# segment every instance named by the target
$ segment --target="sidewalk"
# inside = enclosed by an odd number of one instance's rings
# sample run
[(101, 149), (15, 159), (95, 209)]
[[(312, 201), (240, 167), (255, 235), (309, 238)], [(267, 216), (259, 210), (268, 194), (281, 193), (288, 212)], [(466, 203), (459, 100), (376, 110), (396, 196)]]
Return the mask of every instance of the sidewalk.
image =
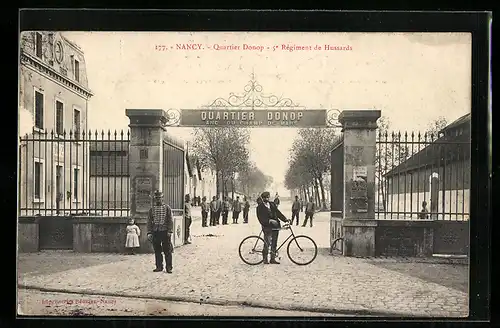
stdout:
[[(311, 264), (305, 267), (294, 265), (286, 256), (286, 250), (281, 250), (281, 265), (268, 265), (248, 266), (239, 259), (238, 248), (240, 241), (247, 235), (259, 233), (260, 227), (255, 217), (250, 216), (250, 225), (242, 224), (202, 228), (199, 220), (194, 221), (192, 227), (193, 244), (177, 248), (174, 254), (174, 273), (170, 275), (165, 273), (153, 273), (154, 255), (148, 254), (126, 257), (120, 261), (48, 274), (20, 273), (19, 285), (40, 290), (134, 297), (224, 305), (243, 305), (286, 310), (320, 312), (355, 315), (377, 315), (463, 317), (468, 315), (468, 294), (461, 291), (373, 264), (367, 259), (328, 256), (329, 230), (328, 213), (317, 213), (314, 228), (293, 226), (295, 234), (306, 234), (315, 240), (320, 250), (317, 259)], [(287, 237), (287, 231), (281, 231), (280, 241)], [(26, 257), (39, 255), (21, 254)]]

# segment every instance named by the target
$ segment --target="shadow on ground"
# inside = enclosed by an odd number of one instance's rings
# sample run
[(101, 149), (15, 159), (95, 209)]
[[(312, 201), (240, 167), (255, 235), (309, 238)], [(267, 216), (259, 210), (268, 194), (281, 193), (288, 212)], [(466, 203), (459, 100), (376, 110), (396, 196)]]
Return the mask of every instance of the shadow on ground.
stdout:
[(130, 258), (131, 255), (101, 253), (78, 253), (71, 251), (65, 251), (56, 250), (52, 251), (43, 251), (36, 253), (21, 253), (18, 257), (18, 276), (27, 274), (34, 275), (39, 275), (50, 274), (63, 271), (110, 263), (126, 260)]

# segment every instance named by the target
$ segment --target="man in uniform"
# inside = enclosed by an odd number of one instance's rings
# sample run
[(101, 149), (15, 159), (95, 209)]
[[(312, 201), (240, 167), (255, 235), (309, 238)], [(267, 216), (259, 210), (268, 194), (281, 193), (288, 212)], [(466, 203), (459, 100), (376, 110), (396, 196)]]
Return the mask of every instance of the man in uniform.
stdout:
[(155, 260), (156, 268), (152, 271), (157, 272), (163, 272), (163, 252), (165, 256), (165, 267), (167, 273), (172, 273), (172, 256), (173, 246), (171, 238), (173, 231), (173, 220), (172, 211), (169, 205), (163, 203), (163, 194), (157, 190), (154, 194), (154, 198), (153, 205), (149, 212), (147, 227), (147, 237), (150, 242), (152, 242), (155, 254)]
[(222, 225), (226, 225), (229, 223), (227, 222), (230, 209), (230, 204), (227, 196), (224, 196), (224, 199), (222, 203), (222, 208), (221, 212), (222, 218)]
[(192, 207), (189, 193), (185, 195), (184, 212), (185, 227), (184, 232), (184, 244), (191, 244), (190, 229), (190, 227), (192, 223), (191, 211)]
[(239, 197), (238, 195), (233, 203), (233, 209), (232, 207), (233, 212), (233, 215), (232, 220), (233, 218), (233, 223), (237, 224), (238, 223), (239, 215), (242, 209), (241, 203)]
[(201, 205), (202, 223), (202, 227), (207, 227), (207, 221), (209, 210), (209, 206), (207, 203), (207, 199), (205, 195), (202, 199)]
[(209, 225), (211, 226), (215, 226), (219, 209), (218, 204), (216, 197), (217, 196), (213, 196), (212, 200), (210, 204), (210, 220)]
[(310, 227), (314, 226), (313, 225), (313, 215), (314, 217), (316, 207), (312, 197), (311, 197), (309, 201), (309, 202), (306, 203), (305, 208), (305, 219), (302, 225), (302, 227), (305, 227), (307, 223), (308, 219), (310, 219)]
[[(278, 219), (284, 222), (288, 222), (288, 219), (280, 212), (275, 204), (269, 201), (270, 193), (266, 191), (261, 194), (262, 202), (257, 207), (257, 216), (260, 223), (261, 224), (265, 242), (263, 248), (263, 256), (264, 264), (281, 264), (276, 261), (276, 252), (279, 233), (281, 226)], [(271, 259), (268, 261), (269, 244), (271, 247)]]
[(301, 210), (301, 204), (298, 196), (295, 196), (295, 200), (292, 205), (292, 214), (291, 223), (293, 224), (295, 217), (296, 219), (296, 224), (298, 227), (299, 223), (299, 213)]
[(248, 223), (248, 216), (250, 207), (250, 203), (246, 196), (244, 196), (243, 216), (243, 223)]

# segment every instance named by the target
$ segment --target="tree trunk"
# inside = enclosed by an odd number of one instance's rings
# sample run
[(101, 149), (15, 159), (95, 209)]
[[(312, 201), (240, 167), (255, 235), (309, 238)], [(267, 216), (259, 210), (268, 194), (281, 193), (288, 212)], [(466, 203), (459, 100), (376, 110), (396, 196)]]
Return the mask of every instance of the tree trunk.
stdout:
[(234, 195), (235, 191), (234, 188), (235, 190), (234, 185), (234, 180), (232, 177), (231, 182), (232, 194), (232, 198), (234, 201)]
[(319, 192), (318, 181), (315, 177), (314, 182), (315, 198), (316, 205), (319, 207), (321, 203)]
[(304, 188), (306, 193), (307, 199), (305, 200), (306, 202), (310, 200), (308, 199), (311, 199), (311, 195), (310, 193), (309, 186), (305, 187)]
[(321, 193), (322, 209), (325, 210), (327, 209), (325, 196), (325, 192), (323, 184), (323, 179), (321, 176), (318, 180), (321, 191)]

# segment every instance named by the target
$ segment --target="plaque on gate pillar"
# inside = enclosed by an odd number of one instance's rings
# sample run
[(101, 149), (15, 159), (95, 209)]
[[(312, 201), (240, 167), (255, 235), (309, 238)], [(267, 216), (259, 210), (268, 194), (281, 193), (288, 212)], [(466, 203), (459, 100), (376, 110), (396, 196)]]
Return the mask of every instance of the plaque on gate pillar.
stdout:
[(135, 185), (135, 213), (146, 213), (150, 210), (151, 206), (151, 197), (153, 190), (153, 181), (152, 177), (148, 176), (139, 176), (134, 179)]
[(367, 213), (368, 209), (368, 203), (367, 180), (367, 166), (357, 166), (353, 168), (353, 177), (351, 183), (350, 199), (351, 203), (351, 208), (353, 213)]

